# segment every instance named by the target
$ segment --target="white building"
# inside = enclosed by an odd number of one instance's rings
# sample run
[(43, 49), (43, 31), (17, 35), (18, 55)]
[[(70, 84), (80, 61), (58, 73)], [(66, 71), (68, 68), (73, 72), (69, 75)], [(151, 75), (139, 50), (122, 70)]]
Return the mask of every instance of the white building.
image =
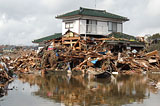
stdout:
[(108, 35), (109, 33), (116, 32), (123, 32), (123, 24), (125, 21), (129, 21), (129, 19), (125, 17), (121, 16), (106, 12), (105, 10), (101, 10), (89, 9), (80, 7), (80, 9), (60, 15), (59, 15), (55, 18), (62, 19), (62, 36), (68, 30), (70, 30), (79, 34), (84, 35)]

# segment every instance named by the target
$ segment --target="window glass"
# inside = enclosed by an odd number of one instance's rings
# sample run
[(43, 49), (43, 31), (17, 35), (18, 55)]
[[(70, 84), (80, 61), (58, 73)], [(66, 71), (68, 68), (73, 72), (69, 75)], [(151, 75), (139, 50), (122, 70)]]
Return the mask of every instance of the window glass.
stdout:
[(65, 28), (68, 29), (73, 28), (73, 22), (66, 22), (65, 24)]
[(86, 27), (86, 32), (89, 33), (95, 33), (93, 34), (97, 33), (97, 21), (95, 20), (87, 20), (86, 23), (87, 24)]
[(112, 22), (108, 22), (108, 30), (111, 31), (112, 31)]
[(117, 23), (115, 22), (112, 23), (113, 28), (113, 32), (117, 32)]
[(118, 23), (117, 26), (117, 32), (122, 32), (122, 23)]
[(69, 29), (69, 23), (66, 23), (65, 26), (66, 29)]
[(92, 21), (92, 33), (96, 34), (97, 30), (97, 21), (93, 20)]
[(70, 28), (73, 28), (73, 23), (70, 23)]

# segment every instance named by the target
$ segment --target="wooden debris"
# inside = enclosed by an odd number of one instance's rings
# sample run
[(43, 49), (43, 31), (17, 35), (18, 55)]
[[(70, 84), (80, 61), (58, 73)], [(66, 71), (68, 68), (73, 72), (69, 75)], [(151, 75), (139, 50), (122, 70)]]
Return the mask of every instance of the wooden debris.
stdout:
[[(128, 51), (123, 48), (125, 47), (120, 47), (123, 45), (118, 45), (118, 49), (116, 46), (115, 48), (115, 42), (112, 41), (116, 41), (116, 42), (120, 40), (127, 41), (126, 39), (118, 39), (113, 37), (107, 38), (94, 38), (80, 36), (78, 35), (79, 34), (67, 32), (62, 38), (57, 41), (55, 40), (51, 40), (51, 45), (46, 45), (38, 54), (34, 52), (29, 54), (22, 55), (22, 56), (14, 60), (12, 64), (9, 65), (12, 66), (14, 71), (24, 73), (34, 73), (34, 71), (39, 70), (44, 70), (40, 73), (48, 73), (46, 72), (50, 70), (57, 71), (64, 71), (68, 72), (68, 70), (77, 71), (79, 71), (83, 73), (102, 73), (106, 72), (106, 71), (111, 73), (114, 72), (123, 73), (136, 72), (138, 73), (144, 71), (148, 71), (158, 69), (160, 68), (160, 63), (159, 65), (160, 58), (158, 54), (158, 51), (149, 52), (149, 53), (140, 52), (132, 53), (131, 51), (135, 50), (135, 49)], [(52, 45), (52, 49), (47, 48)], [(109, 40), (109, 43), (105, 42)]]
[(158, 51), (156, 50), (145, 54), (145, 56), (149, 57), (150, 56), (155, 56), (153, 55), (158, 56)]

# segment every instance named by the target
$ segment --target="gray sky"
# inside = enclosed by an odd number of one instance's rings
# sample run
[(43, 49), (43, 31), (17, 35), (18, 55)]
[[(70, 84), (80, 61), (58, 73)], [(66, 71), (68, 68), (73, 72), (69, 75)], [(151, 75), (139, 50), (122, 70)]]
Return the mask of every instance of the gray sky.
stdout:
[[(82, 7), (91, 8), (95, 8), (95, 0), (4, 0), (0, 0), (0, 44), (5, 44), (28, 45), (32, 45), (31, 41), (35, 39), (50, 35), (56, 32), (61, 32), (61, 20), (55, 19), (55, 16), (74, 10), (79, 9), (80, 5)], [(96, 0), (97, 1), (96, 6), (97, 9), (104, 9), (109, 12), (121, 15), (129, 18), (131, 20), (125, 23), (124, 24), (124, 33), (130, 34), (133, 35), (141, 35), (159, 33), (160, 31), (160, 0)]]

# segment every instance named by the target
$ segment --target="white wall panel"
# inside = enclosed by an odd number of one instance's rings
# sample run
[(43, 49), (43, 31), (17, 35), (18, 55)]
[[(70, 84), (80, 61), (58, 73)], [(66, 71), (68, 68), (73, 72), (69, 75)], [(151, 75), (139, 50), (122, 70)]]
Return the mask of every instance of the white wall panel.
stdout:
[(97, 23), (97, 34), (101, 35), (105, 35), (108, 34), (108, 29), (107, 22), (103, 22), (99, 21)]
[(80, 20), (80, 34), (85, 34), (86, 32), (86, 20)]

